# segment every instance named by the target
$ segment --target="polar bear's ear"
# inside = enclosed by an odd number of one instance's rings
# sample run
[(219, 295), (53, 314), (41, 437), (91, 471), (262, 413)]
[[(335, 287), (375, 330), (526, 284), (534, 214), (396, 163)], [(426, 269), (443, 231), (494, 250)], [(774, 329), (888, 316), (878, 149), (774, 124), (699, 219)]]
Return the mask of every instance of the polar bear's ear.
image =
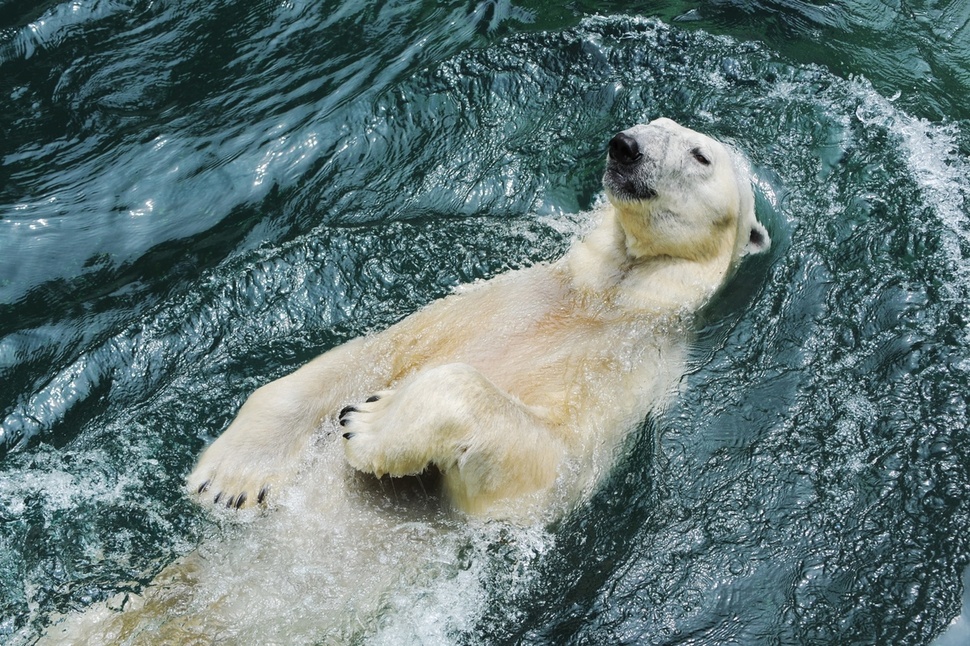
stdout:
[(744, 245), (742, 251), (742, 256), (752, 254), (756, 254), (765, 252), (770, 248), (771, 242), (770, 238), (765, 227), (752, 217), (753, 223), (749, 228), (748, 239)]
[(735, 152), (733, 158), (735, 164), (736, 178), (740, 198), (739, 247), (739, 257), (766, 252), (770, 248), (771, 240), (765, 227), (757, 220), (755, 212), (755, 200), (750, 178), (750, 168), (746, 160)]

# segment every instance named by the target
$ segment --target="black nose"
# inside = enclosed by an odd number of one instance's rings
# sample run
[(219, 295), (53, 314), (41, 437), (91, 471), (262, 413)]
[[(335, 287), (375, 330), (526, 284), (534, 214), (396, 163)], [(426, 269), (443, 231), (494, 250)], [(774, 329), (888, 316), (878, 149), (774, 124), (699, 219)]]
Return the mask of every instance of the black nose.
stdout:
[(635, 139), (621, 132), (614, 136), (609, 143), (609, 154), (610, 158), (622, 164), (630, 164), (638, 160), (643, 156)]

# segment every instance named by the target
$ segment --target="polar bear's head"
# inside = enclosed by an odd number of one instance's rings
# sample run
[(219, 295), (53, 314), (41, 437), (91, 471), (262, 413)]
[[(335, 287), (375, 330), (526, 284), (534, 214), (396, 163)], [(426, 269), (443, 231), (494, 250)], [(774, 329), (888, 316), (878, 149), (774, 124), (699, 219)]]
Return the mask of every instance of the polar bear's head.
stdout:
[(745, 254), (764, 252), (771, 245), (768, 233), (755, 217), (753, 196), (747, 171), (742, 161), (722, 144), (706, 136), (681, 126), (669, 119), (658, 119), (644, 125), (638, 125), (617, 134), (610, 142), (604, 185), (626, 238), (626, 251), (633, 258), (646, 258), (658, 256), (702, 260), (729, 255), (732, 263)]

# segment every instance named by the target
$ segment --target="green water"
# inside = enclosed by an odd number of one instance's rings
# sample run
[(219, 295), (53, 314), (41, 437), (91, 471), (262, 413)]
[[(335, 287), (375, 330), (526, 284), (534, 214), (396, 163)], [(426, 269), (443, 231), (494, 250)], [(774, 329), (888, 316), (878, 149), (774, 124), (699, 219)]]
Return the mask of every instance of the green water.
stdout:
[[(464, 282), (558, 256), (580, 226), (572, 215), (599, 198), (605, 142), (617, 130), (662, 114), (735, 144), (754, 165), (759, 214), (775, 241), (769, 255), (749, 263), (709, 312), (683, 396), (665, 415), (649, 421), (598, 496), (561, 525), (522, 537), (475, 535), (471, 565), (442, 583), (452, 596), (412, 602), (407, 589), (386, 610), (401, 643), (658, 644), (928, 644), (961, 611), (961, 573), (970, 562), (970, 433), (967, 429), (970, 194), (970, 6), (963, 2), (521, 2), (195, 2), (2, 0), (0, 9), (0, 637), (29, 644), (53, 613), (77, 610), (149, 581), (165, 564), (229, 529), (187, 499), (179, 487), (198, 454), (227, 424), (250, 391), (342, 341), (381, 328)], [(394, 643), (394, 635), (376, 629), (362, 643)], [(433, 630), (409, 613), (436, 620)]]

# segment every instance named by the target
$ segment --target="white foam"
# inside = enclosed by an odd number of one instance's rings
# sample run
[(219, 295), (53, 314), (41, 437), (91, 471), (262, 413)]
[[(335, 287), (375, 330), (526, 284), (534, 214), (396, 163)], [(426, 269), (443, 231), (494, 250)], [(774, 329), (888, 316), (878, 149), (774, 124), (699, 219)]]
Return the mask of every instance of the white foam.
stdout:
[(851, 88), (863, 101), (856, 111), (857, 118), (864, 124), (883, 127), (899, 136), (908, 169), (926, 198), (928, 204), (944, 226), (948, 235), (944, 237), (945, 253), (964, 279), (970, 275), (970, 266), (961, 249), (960, 244), (970, 244), (970, 224), (966, 212), (970, 191), (967, 179), (970, 175), (970, 165), (959, 152), (959, 126), (954, 123), (937, 124), (908, 114), (898, 109), (891, 100), (878, 94), (866, 80), (854, 79)]

